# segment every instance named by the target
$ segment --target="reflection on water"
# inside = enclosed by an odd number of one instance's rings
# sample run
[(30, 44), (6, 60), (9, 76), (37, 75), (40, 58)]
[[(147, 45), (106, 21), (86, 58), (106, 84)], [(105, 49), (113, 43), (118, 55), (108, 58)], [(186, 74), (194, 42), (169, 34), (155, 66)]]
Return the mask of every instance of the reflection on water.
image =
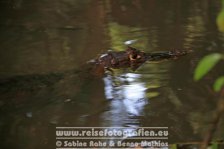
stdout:
[(105, 86), (105, 93), (106, 97), (108, 100), (112, 100), (111, 102), (109, 111), (104, 114), (103, 116), (105, 121), (103, 123), (108, 126), (120, 126), (118, 127), (128, 126), (130, 127), (135, 126), (135, 127), (139, 126), (139, 121), (134, 117), (139, 117), (145, 115), (143, 114), (144, 106), (149, 103), (147, 97), (146, 99), (145, 92), (146, 88), (144, 83), (138, 80), (141, 76), (141, 75), (130, 73), (126, 73), (128, 74), (123, 74), (114, 78), (110, 76), (108, 76), (104, 78)]
[[(55, 126), (64, 126), (96, 127), (125, 126), (129, 129), (136, 129), (140, 126), (151, 127), (149, 126), (169, 127), (169, 143), (198, 141), (202, 138), (210, 123), (216, 103), (214, 93), (207, 88), (213, 83), (215, 77), (223, 73), (223, 69), (218, 68), (216, 72), (212, 72), (205, 79), (198, 83), (193, 82), (192, 77), (194, 68), (201, 57), (212, 52), (223, 52), (224, 35), (217, 30), (215, 20), (221, 5), (219, 1), (201, 0), (191, 0), (187, 1), (173, 0), (162, 1), (154, 0), (126, 0), (118, 1), (112, 0), (102, 1), (88, 0), (84, 1), (76, 0), (44, 0), (36, 1), (15, 0), (11, 1), (0, 1), (0, 9), (5, 13), (0, 13), (0, 42), (1, 46), (0, 55), (0, 137), (1, 141), (0, 148), (55, 148)], [(127, 44), (146, 52), (188, 48), (193, 49), (194, 53), (175, 61), (167, 61), (155, 64), (147, 63), (134, 72), (130, 70), (116, 70), (114, 75), (107, 75), (102, 78), (94, 78), (85, 66), (86, 62), (111, 48), (118, 51), (126, 49)], [(220, 127), (215, 135), (216, 139), (223, 139), (223, 127)], [(222, 120), (220, 126), (224, 125)]]
[[(205, 26), (202, 16), (198, 15), (194, 15), (188, 18), (187, 19), (186, 28), (185, 26), (186, 32), (185, 30), (186, 36), (184, 44), (184, 47), (189, 48), (191, 48), (191, 45), (194, 44), (195, 38), (197, 38), (199, 42), (203, 42), (203, 37), (206, 32), (205, 31)], [(201, 13), (199, 12), (198, 12), (196, 13)]]
[(126, 48), (125, 42), (126, 44), (128, 40), (129, 41), (137, 41), (132, 43), (133, 44), (140, 49), (144, 49), (144, 47), (146, 47), (148, 42), (146, 36), (147, 38), (147, 33), (144, 29), (137, 27), (133, 27), (121, 25), (115, 22), (111, 22), (109, 25), (109, 34), (111, 38), (111, 44), (113, 49), (116, 50), (122, 50)]
[[(140, 118), (145, 115), (144, 114), (144, 109), (147, 104), (148, 104), (148, 100), (145, 93), (146, 88), (145, 87), (145, 83), (140, 80), (141, 76), (140, 74), (132, 73), (122, 73), (124, 74), (120, 74), (117, 76), (111, 76), (109, 75), (104, 78), (105, 88), (105, 95), (107, 99), (107, 100), (111, 100), (110, 103), (108, 111), (104, 112), (102, 115), (102, 126), (111, 127), (115, 127), (114, 129), (120, 130), (121, 128), (118, 127), (127, 127), (122, 129), (124, 131), (128, 131), (130, 132), (134, 130), (138, 130), (136, 129), (141, 126)], [(124, 139), (128, 137), (135, 137), (130, 133), (125, 136), (123, 136), (123, 140)]]

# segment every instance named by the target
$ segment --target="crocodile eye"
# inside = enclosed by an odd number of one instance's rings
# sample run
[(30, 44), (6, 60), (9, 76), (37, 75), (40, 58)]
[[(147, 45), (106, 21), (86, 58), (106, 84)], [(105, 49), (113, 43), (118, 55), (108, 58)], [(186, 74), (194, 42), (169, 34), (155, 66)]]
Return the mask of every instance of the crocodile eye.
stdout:
[(137, 59), (137, 55), (135, 53), (133, 56), (132, 54), (132, 59)]
[(137, 59), (137, 55), (135, 54), (133, 55), (131, 55), (129, 56), (130, 60), (136, 60)]

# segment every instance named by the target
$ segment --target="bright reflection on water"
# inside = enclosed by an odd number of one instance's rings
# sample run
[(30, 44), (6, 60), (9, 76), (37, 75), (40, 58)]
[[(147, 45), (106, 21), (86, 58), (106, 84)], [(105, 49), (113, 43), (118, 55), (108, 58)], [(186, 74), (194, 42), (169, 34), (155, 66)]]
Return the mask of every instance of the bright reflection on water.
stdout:
[[(127, 124), (123, 123), (122, 125), (122, 121), (115, 119), (119, 116), (115, 114), (118, 114), (128, 121), (128, 116), (142, 116), (142, 114), (144, 107), (148, 102), (145, 95), (145, 91), (146, 89), (143, 82), (141, 82), (137, 79), (141, 76), (138, 74), (129, 73), (121, 75), (115, 78), (108, 76), (104, 78), (105, 86), (105, 92), (106, 98), (109, 100), (113, 100), (111, 101), (110, 112), (111, 116), (108, 115), (104, 117), (107, 117), (112, 120), (111, 125), (114, 125), (123, 126)], [(119, 85), (116, 85), (116, 82), (119, 82)], [(121, 116), (123, 115), (127, 117), (125, 117)], [(114, 119), (110, 118), (114, 117)], [(115, 79), (117, 80), (112, 80)]]
[[(105, 95), (107, 99), (107, 100), (111, 100), (110, 103), (108, 111), (103, 114), (102, 116), (104, 121), (103, 122), (103, 126), (112, 127), (128, 127), (124, 129), (122, 130), (129, 131), (134, 130), (134, 129), (139, 127), (140, 125), (139, 118), (144, 115), (144, 108), (148, 103), (148, 99), (146, 98), (145, 89), (146, 91), (145, 83), (139, 80), (140, 77), (141, 79), (141, 74), (129, 73), (125, 73), (127, 74), (122, 74), (116, 77), (108, 75), (103, 79), (105, 84)], [(126, 134), (129, 136), (123, 136), (126, 137), (131, 137), (131, 134)]]

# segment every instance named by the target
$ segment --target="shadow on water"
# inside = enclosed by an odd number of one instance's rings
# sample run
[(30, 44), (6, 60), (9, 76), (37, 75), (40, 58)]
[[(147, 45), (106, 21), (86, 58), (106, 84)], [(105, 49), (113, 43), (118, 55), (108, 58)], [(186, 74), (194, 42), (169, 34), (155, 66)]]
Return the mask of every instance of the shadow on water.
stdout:
[[(0, 20), (0, 42), (1, 46), (0, 55), (0, 91), (1, 95), (0, 104), (0, 130), (1, 148), (55, 148), (55, 126), (90, 127), (125, 127), (132, 130), (141, 127), (169, 127), (169, 143), (200, 141), (210, 124), (216, 104), (215, 95), (209, 88), (216, 76), (223, 73), (222, 69), (218, 67), (216, 72), (213, 72), (202, 81), (198, 83), (193, 82), (192, 77), (194, 69), (200, 58), (211, 52), (222, 52), (224, 36), (217, 29), (215, 21), (221, 3), (207, 0), (189, 1), (170, 0), (166, 3), (156, 0), (101, 1), (89, 0), (82, 1), (78, 0), (42, 0), (35, 2), (23, 0), (6, 1), (2, 0), (0, 4), (1, 9)], [(176, 49), (193, 49), (194, 53), (174, 61), (167, 61), (160, 63), (146, 63), (136, 71), (126, 70), (115, 70), (115, 75), (108, 74), (101, 77), (92, 77), (85, 63), (105, 51), (110, 47), (115, 50), (124, 50), (127, 43), (146, 52)], [(223, 139), (223, 128), (219, 127), (215, 135), (216, 139)], [(222, 119), (220, 126), (224, 124)]]

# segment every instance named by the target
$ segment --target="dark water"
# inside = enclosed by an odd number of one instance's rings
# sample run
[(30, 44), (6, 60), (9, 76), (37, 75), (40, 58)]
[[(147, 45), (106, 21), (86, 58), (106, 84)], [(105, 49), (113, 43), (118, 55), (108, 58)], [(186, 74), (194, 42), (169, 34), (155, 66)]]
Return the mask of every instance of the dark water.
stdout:
[[(1, 148), (55, 148), (55, 126), (90, 127), (127, 127), (131, 129), (138, 127), (169, 127), (169, 142), (173, 143), (197, 141), (201, 140), (212, 121), (218, 96), (212, 91), (211, 87), (215, 78), (224, 72), (220, 65), (200, 82), (195, 83), (192, 78), (194, 70), (199, 60), (207, 54), (214, 52), (223, 52), (224, 42), (223, 33), (219, 32), (216, 25), (216, 18), (221, 6), (220, 1), (202, 0), (169, 0), (165, 1), (159, 0), (122, 0), (118, 1), (110, 0), (103, 1), (99, 0), (40, 0), (36, 1), (26, 0), (0, 0), (1, 11), (0, 16), (0, 43), (1, 47), (0, 54), (0, 130)], [(134, 41), (131, 45), (146, 52), (176, 49), (192, 49), (194, 52), (178, 60), (152, 64), (148, 62), (135, 72), (129, 70), (115, 70), (115, 76), (110, 75), (100, 78), (92, 78), (82, 64), (109, 49), (120, 50), (125, 50), (127, 41)], [(215, 139), (223, 139), (223, 118), (216, 132)]]

